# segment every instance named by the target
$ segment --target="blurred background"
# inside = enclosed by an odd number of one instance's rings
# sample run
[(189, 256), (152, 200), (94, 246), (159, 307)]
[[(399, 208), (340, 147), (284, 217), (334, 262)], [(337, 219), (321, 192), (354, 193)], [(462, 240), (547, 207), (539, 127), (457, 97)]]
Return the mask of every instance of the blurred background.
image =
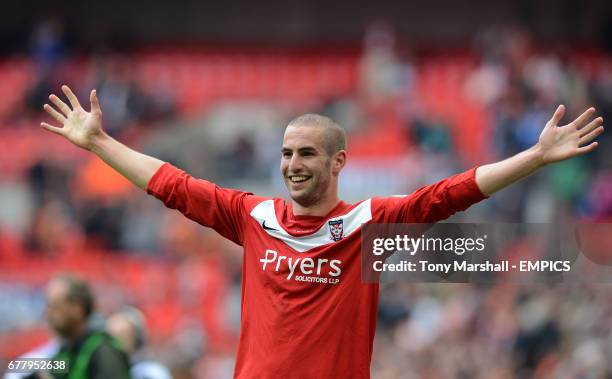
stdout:
[[(135, 189), (96, 158), (38, 127), (40, 121), (51, 121), (41, 109), (49, 93), (68, 83), (86, 105), (90, 88), (98, 89), (106, 130), (126, 144), (222, 185), (266, 195), (286, 196), (278, 171), (282, 134), (287, 121), (300, 113), (319, 112), (338, 120), (348, 131), (349, 162), (341, 178), (341, 194), (346, 201), (408, 192), (465, 169), (507, 157), (532, 145), (559, 102), (567, 105), (566, 122), (593, 104), (605, 120), (612, 120), (612, 5), (605, 0), (431, 1), (417, 3), (386, 0), (363, 6), (347, 0), (331, 1), (132, 2), (109, 0), (102, 2), (5, 2), (0, 20), (0, 363), (31, 350), (53, 337), (45, 325), (43, 287), (56, 272), (77, 272), (92, 284), (103, 317), (129, 303), (143, 310), (149, 328), (147, 354), (168, 366), (176, 378), (231, 378), (239, 328), (241, 250)], [(555, 285), (385, 284), (382, 288), (372, 370), (374, 378), (612, 378), (612, 285), (576, 283)], [(612, 220), (612, 144), (609, 130), (599, 138), (600, 147), (592, 154), (549, 167), (453, 219), (474, 222), (569, 222), (581, 220), (604, 222)], [(516, 248), (529, 249), (528, 241), (516, 240)]]

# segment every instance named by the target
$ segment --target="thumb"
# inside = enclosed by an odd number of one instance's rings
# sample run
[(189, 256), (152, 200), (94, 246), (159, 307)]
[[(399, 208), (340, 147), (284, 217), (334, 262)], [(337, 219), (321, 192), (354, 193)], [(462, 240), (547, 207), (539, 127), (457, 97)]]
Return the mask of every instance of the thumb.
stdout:
[(559, 105), (549, 122), (549, 126), (557, 126), (560, 121), (564, 115), (565, 113), (565, 107), (562, 103), (561, 105)]
[(96, 90), (95, 89), (91, 91), (90, 96), (91, 108), (91, 112), (99, 115), (101, 114), (101, 110), (98, 99)]

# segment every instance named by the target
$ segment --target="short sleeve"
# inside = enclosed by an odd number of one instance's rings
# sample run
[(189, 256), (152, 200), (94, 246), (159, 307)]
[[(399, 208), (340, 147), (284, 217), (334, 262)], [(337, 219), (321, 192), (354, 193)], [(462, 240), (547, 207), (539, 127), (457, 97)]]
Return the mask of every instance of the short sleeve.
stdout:
[(487, 198), (478, 187), (475, 178), (476, 167), (442, 180), (434, 184), (423, 187), (408, 195), (373, 199), (373, 222), (390, 223), (429, 223), (443, 220), (460, 211), (464, 211), (472, 205)]
[(242, 246), (243, 236), (243, 223), (245, 211), (244, 204), (245, 198), (253, 194), (231, 189), (222, 188), (208, 181), (195, 178), (170, 164), (166, 163), (161, 166), (148, 183), (147, 192), (160, 200), (169, 208), (176, 209), (189, 218), (205, 226), (210, 227), (225, 237)]

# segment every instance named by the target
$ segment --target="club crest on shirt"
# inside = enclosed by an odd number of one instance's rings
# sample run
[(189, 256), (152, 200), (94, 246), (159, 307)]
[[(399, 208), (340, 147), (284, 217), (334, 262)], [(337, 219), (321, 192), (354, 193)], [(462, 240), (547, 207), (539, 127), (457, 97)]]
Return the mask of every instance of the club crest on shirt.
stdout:
[(341, 219), (339, 220), (330, 220), (328, 223), (330, 231), (331, 239), (334, 241), (340, 241), (343, 237), (343, 220)]

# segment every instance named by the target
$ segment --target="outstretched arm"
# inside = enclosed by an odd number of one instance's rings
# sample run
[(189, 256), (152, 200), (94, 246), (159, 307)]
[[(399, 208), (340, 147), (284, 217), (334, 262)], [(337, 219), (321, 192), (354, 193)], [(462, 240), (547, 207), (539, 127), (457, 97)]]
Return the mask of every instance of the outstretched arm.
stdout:
[(53, 93), (49, 98), (55, 107), (45, 104), (44, 109), (56, 120), (60, 123), (62, 127), (53, 126), (45, 122), (41, 122), (41, 127), (64, 137), (78, 147), (91, 151), (97, 155), (106, 163), (141, 189), (146, 190), (149, 181), (153, 175), (165, 162), (133, 150), (114, 139), (104, 132), (102, 125), (102, 114), (96, 92), (92, 90), (90, 96), (91, 108), (89, 112), (85, 111), (74, 94), (68, 86), (64, 85), (62, 90), (68, 99), (71, 106), (69, 106)]
[(561, 161), (590, 152), (597, 147), (597, 142), (591, 141), (604, 131), (603, 125), (603, 118), (599, 117), (592, 119), (595, 113), (595, 108), (590, 108), (572, 122), (564, 126), (557, 126), (565, 112), (565, 107), (560, 105), (541, 133), (538, 143), (531, 148), (503, 161), (479, 167), (476, 172), (476, 182), (481, 191), (488, 196), (532, 173), (545, 165)]

